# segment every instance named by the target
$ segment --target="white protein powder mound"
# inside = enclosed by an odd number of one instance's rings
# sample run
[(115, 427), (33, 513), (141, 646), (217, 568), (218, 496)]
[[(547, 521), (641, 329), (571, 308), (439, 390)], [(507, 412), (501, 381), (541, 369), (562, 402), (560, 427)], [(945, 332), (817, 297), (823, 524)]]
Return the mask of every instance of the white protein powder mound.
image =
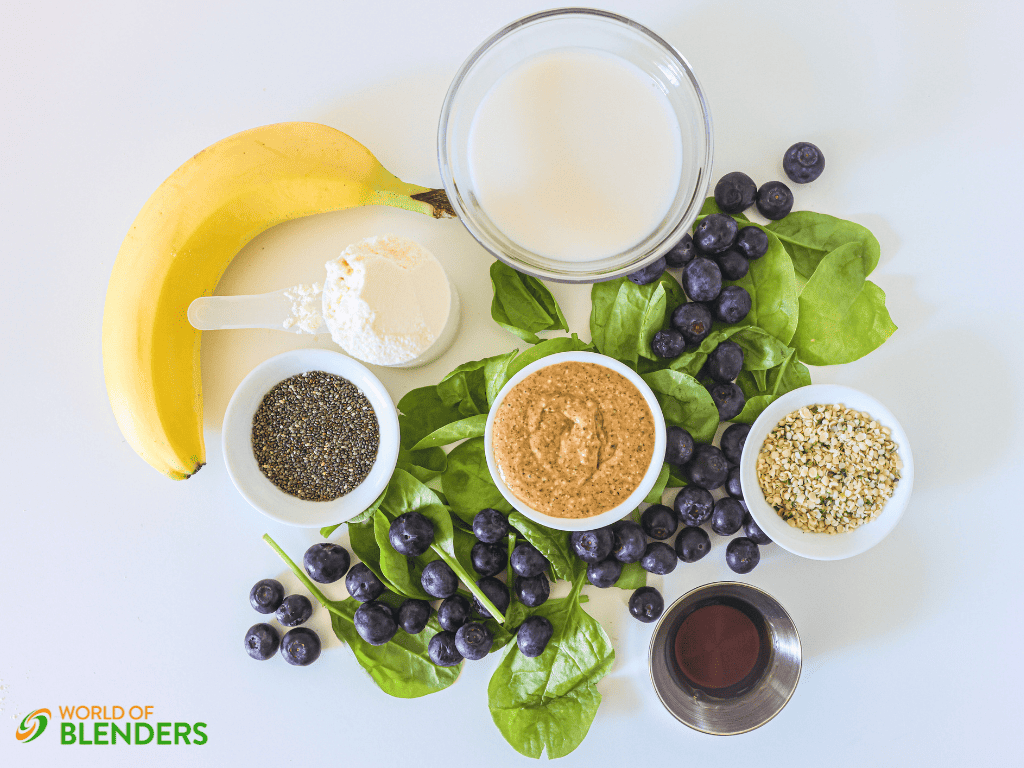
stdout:
[(323, 317), (335, 342), (350, 355), (365, 362), (380, 365), (398, 365), (410, 362), (424, 353), (442, 333), (448, 320), (451, 307), (451, 287), (441, 264), (427, 249), (410, 239), (394, 235), (382, 235), (368, 238), (349, 246), (337, 259), (326, 264), (327, 275), (322, 294)]
[(319, 282), (311, 285), (301, 284), (292, 287), (284, 292), (284, 296), (291, 301), (291, 315), (283, 323), (284, 328), (288, 329), (297, 326), (301, 332), (315, 334), (322, 322), (321, 309), (322, 302), (321, 298), (322, 286)]

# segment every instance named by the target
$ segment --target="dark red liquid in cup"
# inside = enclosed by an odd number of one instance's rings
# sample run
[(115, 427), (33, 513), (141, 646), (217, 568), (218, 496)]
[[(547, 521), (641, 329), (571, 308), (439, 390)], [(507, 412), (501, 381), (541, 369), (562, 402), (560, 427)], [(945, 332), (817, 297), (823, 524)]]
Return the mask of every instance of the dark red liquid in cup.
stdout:
[(673, 650), (677, 669), (688, 683), (694, 687), (716, 695), (727, 696), (737, 695), (750, 687), (762, 674), (767, 664), (766, 632), (763, 620), (751, 607), (744, 604), (745, 609), (723, 602), (715, 602), (698, 606), (683, 618), (676, 631)]

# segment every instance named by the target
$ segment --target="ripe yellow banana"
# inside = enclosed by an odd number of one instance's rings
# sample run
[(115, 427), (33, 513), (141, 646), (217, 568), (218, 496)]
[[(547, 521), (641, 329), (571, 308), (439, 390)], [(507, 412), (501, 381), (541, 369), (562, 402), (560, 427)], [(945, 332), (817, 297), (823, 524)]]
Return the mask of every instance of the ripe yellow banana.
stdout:
[(200, 358), (200, 332), (190, 326), (185, 312), (196, 297), (210, 295), (233, 257), (249, 240), (277, 223), (312, 214), (365, 205), (390, 205), (439, 217), (454, 215), (443, 191), (405, 183), (386, 170), (364, 146), (340, 131), (315, 123), (281, 123), (238, 133), (207, 148), (178, 168), (146, 202), (123, 242), (114, 265), (105, 302), (102, 343), (105, 379), (115, 416), (126, 439), (147, 462), (173, 479), (187, 479), (205, 463)]

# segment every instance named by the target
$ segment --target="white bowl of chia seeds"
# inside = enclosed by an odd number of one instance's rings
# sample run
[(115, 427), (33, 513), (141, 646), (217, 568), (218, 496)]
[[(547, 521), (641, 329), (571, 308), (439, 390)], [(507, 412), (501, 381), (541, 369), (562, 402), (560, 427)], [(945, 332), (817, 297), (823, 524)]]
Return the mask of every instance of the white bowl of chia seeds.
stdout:
[(810, 385), (791, 391), (769, 405), (751, 426), (741, 454), (740, 474), (744, 500), (757, 525), (780, 547), (800, 556), (820, 560), (839, 560), (860, 554), (882, 541), (896, 526), (909, 502), (913, 486), (914, 468), (908, 437), (894, 415), (880, 402), (866, 393), (840, 385)]
[(366, 509), (384, 490), (396, 466), (399, 447), (399, 428), (396, 407), (384, 386), (363, 364), (336, 351), (300, 348), (274, 357), (254, 368), (237, 387), (226, 409), (223, 425), (223, 451), (227, 472), (241, 495), (255, 508), (272, 519), (294, 526), (316, 528), (344, 522)]

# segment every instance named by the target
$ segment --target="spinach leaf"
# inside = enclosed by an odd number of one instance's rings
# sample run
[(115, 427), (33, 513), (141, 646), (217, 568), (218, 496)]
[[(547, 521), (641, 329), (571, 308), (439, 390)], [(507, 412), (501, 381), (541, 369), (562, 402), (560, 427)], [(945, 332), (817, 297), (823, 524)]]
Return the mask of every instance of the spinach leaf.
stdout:
[(644, 502), (650, 504), (660, 504), (663, 492), (666, 487), (669, 476), (670, 466), (666, 463), (664, 463), (654, 486), (644, 499)]
[(530, 364), (544, 357), (557, 353), (575, 351), (587, 351), (592, 349), (592, 345), (581, 341), (574, 332), (570, 337), (558, 337), (544, 340), (528, 349), (508, 364), (502, 386), (517, 373)]
[(771, 231), (765, 230), (768, 235), (769, 245), (766, 254), (758, 259), (751, 261), (748, 273), (738, 281), (724, 281), (730, 285), (738, 285), (746, 289), (750, 295), (752, 306), (750, 312), (738, 325), (759, 326), (784, 343), (789, 344), (797, 327), (800, 308), (798, 297), (799, 290), (792, 260), (780, 241)]
[(756, 372), (742, 371), (737, 379), (737, 383), (744, 392), (747, 399), (743, 411), (732, 421), (751, 424), (768, 405), (780, 396), (797, 388), (811, 384), (810, 372), (799, 360), (795, 349), (790, 349), (784, 361), (779, 365), (767, 372), (763, 386), (757, 379)]
[(392, 591), (397, 591), (384, 575), (381, 566), (381, 552), (375, 536), (373, 519), (376, 515), (376, 509), (373, 516), (365, 522), (357, 524), (348, 523), (349, 542), (354, 554), (364, 564)]
[(484, 435), (487, 413), (482, 413), (477, 415), (471, 416), (441, 427), (423, 438), (413, 447), (413, 451), (447, 445), (463, 439), (476, 437)]
[[(362, 640), (354, 628), (354, 614), (360, 603), (351, 597), (341, 601), (330, 601), (308, 577), (283, 551), (269, 535), (264, 535), (264, 539), (285, 562), (320, 604), (330, 613), (332, 628), (340, 641), (350, 647), (359, 663), (384, 692), (400, 698), (415, 698), (448, 688), (457, 679), (461, 666), (439, 667), (430, 662), (427, 649), (430, 638), (441, 629), (435, 617), (431, 616), (426, 630), (414, 636), (400, 631), (390, 642), (381, 646), (373, 646)], [(385, 596), (384, 600), (397, 606), (393, 599)]]
[(549, 290), (537, 279), (520, 273), (501, 262), (496, 261), (491, 265), (490, 273), (494, 294), (491, 309), (492, 319), (511, 333), (531, 343), (540, 342), (536, 332), (546, 330), (568, 330), (568, 326), (559, 306)]
[(439, 447), (412, 451), (400, 446), (397, 467), (406, 471), (424, 483), (440, 475), (447, 466), (447, 454)]
[(470, 416), (486, 412), (488, 405), (484, 372), (485, 361), (481, 360), (465, 363), (446, 375), (436, 387), (438, 396), (445, 405), (456, 407), (463, 416)]
[(719, 421), (718, 411), (708, 391), (693, 377), (681, 372), (667, 369), (646, 374), (642, 377), (655, 393), (668, 424), (685, 428), (697, 442), (710, 443), (715, 435)]
[(670, 469), (668, 481), (666, 487), (671, 488), (681, 488), (688, 485), (688, 480), (683, 475), (681, 467), (672, 464), (668, 465)]
[(731, 326), (718, 326), (702, 342), (698, 347), (687, 351), (672, 361), (668, 368), (696, 377), (706, 361), (709, 354), (723, 341), (732, 340), (740, 346), (744, 354), (744, 370), (761, 370), (773, 367), (781, 363), (790, 348), (762, 328), (750, 325), (733, 325)]
[(556, 579), (571, 580), (574, 574), (573, 565), (577, 558), (570, 552), (569, 541), (569, 533), (549, 528), (533, 521), (523, 515), (518, 510), (513, 510), (508, 517), (509, 524), (516, 530), (533, 546), (545, 556), (551, 565), (552, 573)]
[(822, 259), (800, 294), (800, 322), (792, 341), (802, 360), (813, 365), (828, 365), (852, 362), (879, 347), (896, 329), (885, 306), (885, 294), (877, 285), (865, 279), (865, 261), (861, 256), (862, 249), (860, 243), (852, 242), (837, 248)]
[(473, 518), (482, 509), (490, 507), (505, 512), (511, 511), (511, 507), (498, 490), (491, 478), (487, 467), (482, 436), (467, 440), (454, 448), (448, 455), (447, 468), (441, 476), (442, 489), (448, 499), (453, 512), (469, 524)]
[(491, 357), (486, 359), (484, 370), (487, 400), (488, 405), (493, 404), (500, 390), (511, 375), (507, 372), (519, 350), (514, 350), (508, 353)]
[(639, 357), (655, 358), (649, 347), (651, 337), (670, 322), (670, 312), (686, 300), (680, 284), (667, 271), (657, 281), (639, 287), (624, 277), (594, 285), (591, 290), (592, 304), (590, 324), (593, 343), (598, 351), (636, 367)]
[(863, 261), (863, 273), (866, 278), (877, 265), (880, 257), (880, 246), (874, 235), (866, 228), (861, 225), (825, 214), (808, 211), (796, 211), (777, 221), (770, 222), (765, 228), (777, 236), (791, 256), (796, 272), (805, 279), (809, 280), (824, 257), (841, 246), (855, 242), (858, 255)]
[(389, 538), (390, 525), (393, 519), (384, 514), (376, 514), (373, 519), (374, 535), (380, 554), (380, 567), (388, 585), (396, 592), (404, 597), (425, 600), (433, 599), (422, 589), (421, 582), (422, 566), (417, 570), (415, 560), (399, 553), (391, 546)]
[(512, 747), (527, 757), (539, 758), (545, 751), (550, 759), (570, 754), (582, 742), (588, 731), (602, 699), (595, 685), (609, 670), (614, 659), (614, 651), (604, 629), (580, 607), (579, 592), (585, 578), (581, 574), (576, 579), (569, 595), (565, 598), (549, 600), (532, 613), (546, 617), (553, 625), (554, 633), (544, 652), (534, 659), (522, 655), (515, 644), (510, 644), (488, 686), (488, 700), (492, 717), (499, 730)]
[(647, 572), (641, 567), (639, 562), (632, 563), (624, 564), (622, 571), (618, 580), (616, 581), (615, 586), (621, 589), (634, 590), (647, 585)]
[(386, 486), (385, 489), (365, 510), (346, 522), (324, 527), (319, 530), (322, 537), (327, 538), (338, 528), (345, 523), (356, 525), (366, 522), (372, 518), (373, 514), (379, 506), (386, 492)]
[(398, 404), (401, 446), (410, 450), (422, 439), (443, 426), (462, 419), (463, 415), (456, 406), (445, 404), (438, 393), (436, 386), (428, 386), (412, 390), (400, 399)]

